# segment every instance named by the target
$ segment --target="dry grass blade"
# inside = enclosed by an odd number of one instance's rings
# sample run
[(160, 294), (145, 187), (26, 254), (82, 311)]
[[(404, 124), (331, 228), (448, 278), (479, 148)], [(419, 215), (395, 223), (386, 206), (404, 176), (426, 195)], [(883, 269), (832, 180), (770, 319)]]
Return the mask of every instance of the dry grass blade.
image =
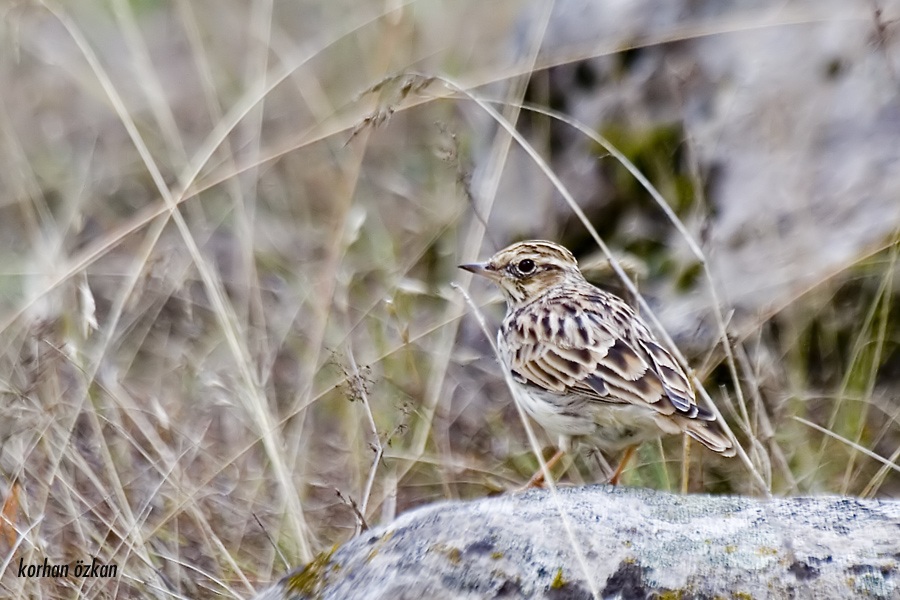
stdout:
[(2, 507), (0, 507), (0, 535), (6, 542), (9, 548), (13, 548), (18, 540), (18, 536), (16, 528), (17, 519), (19, 511), (19, 498), (21, 491), (21, 484), (17, 481), (13, 481), (10, 486)]
[(900, 466), (893, 461), (896, 459), (896, 453), (891, 461), (854, 442), (836, 434), (829, 429), (818, 425), (801, 417), (791, 417), (798, 422), (803, 424), (852, 448), (856, 451), (884, 465), (884, 467), (900, 473)]

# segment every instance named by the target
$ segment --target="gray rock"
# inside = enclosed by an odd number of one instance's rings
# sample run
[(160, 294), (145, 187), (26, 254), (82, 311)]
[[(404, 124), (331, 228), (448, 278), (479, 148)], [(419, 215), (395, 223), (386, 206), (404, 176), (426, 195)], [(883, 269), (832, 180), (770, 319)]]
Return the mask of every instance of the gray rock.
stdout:
[[(900, 598), (900, 502), (839, 497), (809, 497), (766, 500), (740, 497), (685, 496), (634, 488), (595, 486), (560, 489), (556, 498), (550, 491), (538, 490), (466, 502), (444, 502), (411, 511), (390, 524), (365, 533), (290, 574), (258, 596), (258, 600), (313, 598), (333, 599), (494, 598), (789, 598)], [(571, 523), (568, 534), (561, 513)]]

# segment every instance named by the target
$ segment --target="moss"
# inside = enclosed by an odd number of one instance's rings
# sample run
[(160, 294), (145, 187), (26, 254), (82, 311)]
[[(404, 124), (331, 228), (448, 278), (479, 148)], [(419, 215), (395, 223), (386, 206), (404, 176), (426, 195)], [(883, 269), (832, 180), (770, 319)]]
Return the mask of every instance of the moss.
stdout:
[(695, 288), (698, 284), (698, 280), (703, 273), (703, 265), (699, 262), (694, 262), (684, 266), (681, 271), (677, 276), (675, 283), (676, 287), (679, 291), (688, 291)]
[(495, 560), (498, 560), (504, 557), (504, 553), (497, 551), (491, 553), (491, 558)]
[(381, 547), (393, 537), (395, 532), (392, 530), (385, 533), (376, 540), (374, 541), (375, 545), (366, 556), (366, 563), (370, 562), (379, 554)]
[[(673, 256), (669, 242), (674, 230), (668, 217), (659, 208), (656, 201), (632, 173), (616, 159), (610, 156), (601, 143), (591, 148), (601, 159), (597, 166), (601, 178), (610, 184), (587, 215), (603, 238), (640, 262), (651, 279), (662, 277), (677, 282), (680, 289), (690, 289), (703, 273), (690, 261), (686, 262)], [(693, 173), (684, 157), (684, 130), (680, 123), (665, 123), (650, 127), (642, 124), (617, 121), (600, 124), (598, 128), (602, 136), (631, 162), (657, 189), (675, 214), (684, 217), (701, 209), (705, 214), (713, 209), (709, 206), (697, 207), (705, 196), (696, 189), (704, 185), (703, 176)], [(586, 234), (575, 233), (562, 241), (577, 254), (596, 247)], [(580, 231), (573, 218), (572, 227), (562, 227), (566, 231)]]
[[(656, 183), (665, 196), (668, 191), (675, 197), (667, 198), (674, 202), (676, 210), (682, 209), (693, 199), (694, 191), (690, 179), (681, 174), (685, 170), (680, 156), (685, 132), (679, 124), (665, 124), (649, 128), (633, 127), (616, 123), (602, 129), (604, 137), (633, 163), (638, 169)], [(623, 167), (616, 160), (615, 178), (616, 188), (625, 195), (640, 196), (646, 197), (646, 192), (638, 181)], [(598, 154), (606, 154), (605, 148), (597, 148)]]
[(452, 564), (456, 565), (460, 564), (462, 556), (462, 551), (458, 548), (442, 544), (434, 544), (428, 550), (433, 551), (446, 555)]
[(563, 570), (560, 566), (557, 571), (550, 585), (551, 589), (560, 589), (564, 587), (567, 583), (563, 576)]
[(336, 543), (329, 551), (320, 553), (301, 570), (287, 576), (285, 584), (285, 590), (301, 595), (312, 595), (319, 592), (327, 582), (328, 574), (340, 568), (337, 564), (331, 562), (331, 558), (338, 547)]

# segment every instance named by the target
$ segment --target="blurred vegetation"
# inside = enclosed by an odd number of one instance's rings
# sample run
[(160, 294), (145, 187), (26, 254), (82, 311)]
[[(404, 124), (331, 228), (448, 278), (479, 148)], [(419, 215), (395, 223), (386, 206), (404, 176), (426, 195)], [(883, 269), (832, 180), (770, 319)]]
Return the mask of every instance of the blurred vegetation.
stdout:
[[(501, 493), (524, 483), (538, 465), (486, 339), (452, 281), (469, 281), (455, 266), (506, 244), (482, 229), (491, 209), (488, 184), (473, 182), (487, 132), (497, 130), (470, 90), (520, 74), (503, 62), (502, 32), (519, 16), (518, 3), (466, 3), (451, 10), (431, 2), (386, 9), (382, 3), (119, 2), (68, 5), (19, 3), (6, 9), (0, 77), (6, 84), (0, 107), (3, 173), (0, 179), (0, 493), (7, 522), (0, 520), (0, 597), (242, 597), (361, 530), (428, 502)], [(896, 304), (898, 243), (895, 238), (757, 321), (751, 330), (731, 332), (740, 379), (736, 383), (719, 347), (709, 347), (689, 358), (774, 494), (825, 492), (889, 497), (898, 493), (900, 318)], [(668, 253), (670, 223), (624, 169), (606, 156), (600, 166), (617, 194), (588, 216), (617, 251), (636, 259), (645, 277), (671, 281), (684, 295), (705, 287), (702, 268)], [(646, 128), (620, 123), (597, 127), (645, 173), (683, 219), (710, 209), (696, 199), (707, 182), (685, 167), (678, 124)], [(761, 494), (742, 461), (721, 459), (694, 447), (690, 491)], [(679, 490), (683, 441), (669, 439), (642, 448), (624, 483)], [(120, 570), (117, 579), (17, 579), (17, 562), (38, 563), (95, 558)], [(612, 458), (581, 449), (561, 481), (564, 485), (602, 482)], [(582, 257), (597, 249), (572, 217), (558, 214), (562, 239)], [(504, 311), (495, 292), (479, 284), (472, 291), (493, 327)], [(458, 82), (417, 77), (384, 78), (402, 72), (450, 73)]]

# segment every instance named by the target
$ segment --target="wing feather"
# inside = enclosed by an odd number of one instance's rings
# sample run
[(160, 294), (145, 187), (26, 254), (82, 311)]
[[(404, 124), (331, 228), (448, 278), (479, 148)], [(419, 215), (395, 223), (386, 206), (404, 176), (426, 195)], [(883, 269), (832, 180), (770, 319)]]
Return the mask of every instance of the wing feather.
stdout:
[(529, 384), (559, 394), (575, 392), (595, 401), (610, 403), (627, 403), (649, 406), (664, 415), (678, 414), (684, 417), (706, 419), (707, 413), (696, 406), (692, 387), (682, 369), (623, 301), (600, 290), (592, 292), (590, 302), (578, 301), (583, 292), (576, 290), (561, 290), (508, 314), (498, 337), (505, 362)]

